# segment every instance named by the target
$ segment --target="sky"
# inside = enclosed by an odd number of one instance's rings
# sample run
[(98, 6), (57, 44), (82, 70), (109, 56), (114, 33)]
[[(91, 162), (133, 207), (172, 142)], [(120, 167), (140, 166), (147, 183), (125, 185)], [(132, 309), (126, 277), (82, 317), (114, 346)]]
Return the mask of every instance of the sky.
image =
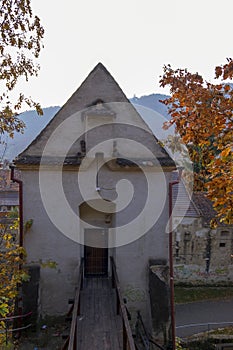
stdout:
[(160, 88), (159, 81), (162, 74), (164, 65), (170, 63), (173, 68), (186, 68), (193, 72), (198, 72), (208, 80), (213, 81), (215, 66), (226, 62), (226, 57), (233, 57), (232, 36), (233, 29), (232, 20), (233, 0), (227, 0), (131, 0), (31, 0), (34, 13), (38, 15), (45, 29), (44, 46), (39, 61), (41, 67), (38, 78), (31, 78), (27, 84), (21, 83), (20, 87), (26, 94), (30, 95), (44, 107), (64, 104), (98, 62), (102, 62), (114, 77), (128, 97), (139, 96), (155, 93), (169, 93), (169, 90)]

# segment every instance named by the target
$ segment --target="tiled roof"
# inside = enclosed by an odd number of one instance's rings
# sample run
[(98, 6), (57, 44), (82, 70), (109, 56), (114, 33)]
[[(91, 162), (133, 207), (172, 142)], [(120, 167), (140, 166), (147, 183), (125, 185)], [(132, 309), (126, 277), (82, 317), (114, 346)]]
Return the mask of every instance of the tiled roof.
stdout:
[(179, 217), (184, 217), (182, 216), (191, 217), (200, 217), (200, 213), (198, 209), (195, 205), (192, 199), (185, 188), (184, 182), (180, 181), (179, 183), (174, 185), (172, 193), (173, 193), (173, 206), (174, 208), (173, 215)]
[[(6, 191), (4, 190), (13, 191), (17, 191), (18, 189), (18, 185), (17, 183), (13, 183), (10, 179), (11, 175), (11, 173), (10, 169), (0, 169), (0, 191)], [(16, 178), (20, 178), (20, 171), (16, 170), (15, 171), (15, 176)]]
[(0, 206), (18, 206), (19, 204), (19, 196), (18, 191), (14, 191), (10, 190), (12, 191), (0, 191)]
[[(18, 184), (11, 181), (11, 173), (10, 169), (0, 169), (0, 206), (18, 206), (19, 204)], [(19, 171), (15, 171), (15, 176), (16, 178), (20, 178), (20, 173)]]
[(196, 192), (194, 193), (193, 194), (193, 200), (196, 206), (200, 212), (202, 217), (203, 217), (204, 221), (206, 224), (210, 224), (211, 219), (215, 218), (216, 212), (213, 207), (212, 202), (209, 200), (204, 192)]
[(158, 157), (155, 159), (148, 160), (146, 159), (132, 159), (130, 160), (123, 158), (120, 157), (116, 159), (116, 163), (122, 167), (126, 167), (124, 166), (131, 167), (137, 167), (138, 165), (143, 166), (156, 166), (159, 164), (162, 166), (170, 166), (175, 167), (175, 163), (174, 162), (171, 158), (165, 157)]
[[(204, 224), (209, 226), (211, 221), (216, 215), (216, 211), (214, 210), (212, 202), (207, 198), (206, 193), (202, 192), (193, 192), (191, 198), (188, 192), (185, 188), (183, 181), (182, 181), (177, 184), (173, 186), (173, 216), (176, 217), (201, 217)], [(177, 179), (177, 175), (173, 175), (173, 180)], [(222, 226), (226, 225), (222, 223), (218, 223)]]
[(66, 157), (65, 159), (61, 157), (43, 157), (42, 163), (41, 161), (41, 157), (39, 156), (29, 156), (19, 157), (19, 158), (15, 160), (15, 164), (24, 165), (30, 164), (31, 165), (49, 165), (53, 166), (60, 165), (80, 165), (81, 163), (81, 159), (82, 157), (77, 155), (77, 157)]

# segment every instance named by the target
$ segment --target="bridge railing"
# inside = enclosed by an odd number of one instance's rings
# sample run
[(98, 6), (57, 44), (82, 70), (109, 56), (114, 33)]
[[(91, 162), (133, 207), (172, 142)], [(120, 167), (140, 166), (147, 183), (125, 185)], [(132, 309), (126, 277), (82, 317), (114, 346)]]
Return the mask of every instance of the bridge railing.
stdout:
[(80, 315), (80, 294), (83, 284), (83, 273), (84, 261), (85, 260), (81, 259), (79, 270), (79, 275), (78, 280), (75, 297), (74, 302), (72, 308), (72, 316), (70, 332), (68, 338), (67, 338), (65, 343), (62, 348), (62, 350), (77, 350), (77, 341), (78, 325), (77, 321), (78, 319), (78, 315)]
[(142, 345), (144, 350), (156, 349), (165, 350), (164, 347), (159, 344), (153, 340), (149, 333), (147, 331), (142, 318), (140, 311), (138, 309), (137, 314), (137, 319), (135, 327), (136, 335), (136, 345), (138, 340)]
[(117, 314), (121, 315), (122, 320), (123, 332), (123, 350), (136, 350), (134, 340), (133, 338), (131, 329), (128, 318), (128, 313), (122, 296), (121, 291), (120, 285), (116, 269), (116, 266), (113, 257), (110, 257), (111, 262), (112, 276), (112, 287), (115, 289), (116, 293), (117, 310)]

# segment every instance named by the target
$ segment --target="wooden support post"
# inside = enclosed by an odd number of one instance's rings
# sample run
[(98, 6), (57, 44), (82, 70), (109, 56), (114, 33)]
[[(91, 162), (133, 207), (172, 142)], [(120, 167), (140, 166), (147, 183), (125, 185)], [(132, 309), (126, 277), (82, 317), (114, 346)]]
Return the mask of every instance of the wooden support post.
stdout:
[(114, 273), (113, 266), (113, 262), (112, 264), (111, 268), (111, 272), (112, 286), (113, 290), (115, 287)]
[(80, 269), (81, 281), (80, 290), (84, 289), (83, 288), (84, 278), (84, 258), (81, 258), (80, 263)]
[(117, 315), (121, 314), (120, 313), (120, 301), (117, 293), (116, 297), (117, 301), (117, 306), (116, 304), (117, 310)]
[(77, 321), (76, 323), (75, 333), (74, 340), (74, 345), (73, 350), (76, 350), (77, 348)]
[(77, 313), (78, 317), (80, 314), (80, 295), (79, 297), (78, 306)]
[(127, 350), (127, 334), (125, 325), (123, 323), (123, 350)]

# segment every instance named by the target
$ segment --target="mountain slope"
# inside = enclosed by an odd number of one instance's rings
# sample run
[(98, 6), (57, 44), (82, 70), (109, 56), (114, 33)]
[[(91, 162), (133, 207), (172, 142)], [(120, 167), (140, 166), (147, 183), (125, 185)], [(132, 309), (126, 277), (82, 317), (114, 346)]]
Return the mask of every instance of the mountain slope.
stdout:
[(164, 104), (160, 102), (160, 100), (164, 100), (170, 96), (159, 94), (149, 94), (151, 95), (147, 95), (139, 97), (134, 97), (130, 99), (131, 103), (135, 104), (136, 105), (141, 105), (150, 109), (154, 110), (159, 113), (163, 115), (164, 117), (168, 118), (168, 113), (167, 108)]
[(35, 138), (40, 132), (48, 123), (60, 108), (61, 107), (55, 106), (54, 107), (44, 108), (43, 111), (44, 112), (43, 116), (39, 116), (35, 111), (27, 111), (21, 114), (20, 117), (24, 122), (26, 126), (23, 134), (19, 133), (15, 133), (14, 138), (7, 137), (3, 140), (7, 145), (6, 149), (4, 152), (5, 146), (4, 144), (0, 145), (0, 156), (11, 161), (13, 159), (27, 147)]

